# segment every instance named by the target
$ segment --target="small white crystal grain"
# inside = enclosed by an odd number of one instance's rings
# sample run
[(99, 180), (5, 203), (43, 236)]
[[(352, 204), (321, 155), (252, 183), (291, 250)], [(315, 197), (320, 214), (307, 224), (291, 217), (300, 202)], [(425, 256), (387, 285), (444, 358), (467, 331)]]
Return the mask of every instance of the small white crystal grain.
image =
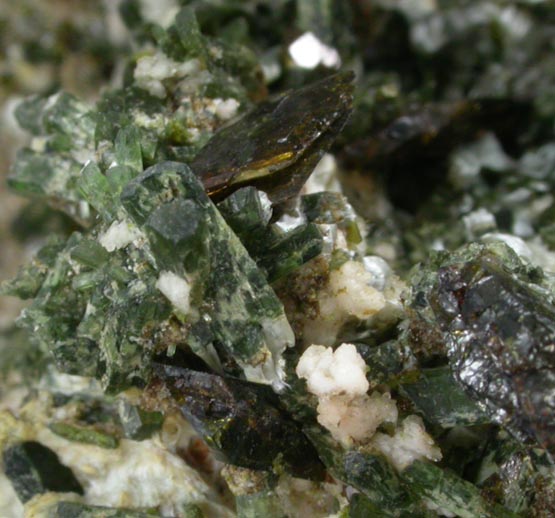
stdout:
[(480, 208), (471, 212), (463, 217), (463, 221), (465, 228), (466, 234), (469, 239), (475, 239), (479, 236), (487, 232), (490, 232), (496, 229), (496, 220), (494, 215), (484, 208)]
[(320, 64), (329, 67), (338, 68), (341, 64), (341, 59), (337, 50), (324, 44), (311, 32), (306, 32), (292, 43), (289, 47), (289, 53), (294, 62), (300, 67), (310, 69), (316, 68)]
[(160, 25), (166, 29), (174, 20), (175, 16), (179, 10), (179, 6), (176, 0), (158, 0), (154, 2), (151, 0), (140, 0), (139, 4), (142, 15), (146, 21)]
[(397, 470), (401, 471), (410, 465), (414, 460), (421, 459), (426, 459), (434, 461), (439, 461), (442, 457), (441, 451), (435, 444), (432, 438), (426, 431), (422, 419), (414, 414), (405, 418), (400, 428), (391, 436), (381, 433), (377, 433), (372, 440), (372, 444), (394, 465)]
[(365, 376), (366, 366), (364, 360), (357, 351), (355, 345), (344, 343), (334, 353), (333, 349), (318, 345), (312, 345), (304, 352), (299, 361), (296, 370), (298, 376), (307, 380), (308, 391), (318, 396), (329, 396), (344, 393), (352, 396), (365, 394), (370, 386)]
[(166, 271), (160, 272), (160, 274), (155, 287), (160, 290), (165, 297), (169, 300), (176, 309), (185, 314), (189, 312), (190, 308), (190, 285), (186, 280), (172, 272)]
[(330, 431), (333, 437), (347, 447), (354, 441), (364, 443), (371, 439), (380, 425), (385, 422), (396, 424), (398, 416), (396, 402), (392, 400), (389, 393), (382, 394), (374, 391), (371, 396), (365, 394), (358, 396), (339, 395), (321, 399), (317, 407), (318, 415), (317, 419), (320, 424)]
[(148, 91), (151, 95), (162, 98), (166, 97), (166, 90), (162, 82), (167, 79), (173, 78), (180, 79), (195, 72), (199, 71), (200, 65), (198, 60), (194, 59), (183, 62), (177, 62), (160, 52), (150, 56), (144, 56), (138, 59), (134, 72), (134, 77), (138, 86)]
[(222, 120), (228, 120), (234, 117), (237, 113), (238, 108), (240, 103), (236, 99), (232, 98), (224, 99), (213, 99), (216, 104), (215, 112), (218, 118)]
[(107, 251), (112, 252), (125, 247), (135, 240), (142, 236), (139, 229), (127, 221), (115, 221), (104, 233), (100, 235), (99, 240), (100, 243)]

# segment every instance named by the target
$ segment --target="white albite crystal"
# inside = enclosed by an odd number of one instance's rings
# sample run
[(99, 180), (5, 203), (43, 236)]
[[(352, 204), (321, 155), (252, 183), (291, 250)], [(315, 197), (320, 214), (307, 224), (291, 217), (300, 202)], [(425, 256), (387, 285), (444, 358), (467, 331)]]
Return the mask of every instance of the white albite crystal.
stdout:
[(555, 253), (545, 244), (540, 236), (537, 236), (527, 241), (527, 245), (532, 254), (532, 263), (541, 267), (545, 272), (549, 272), (551, 274), (555, 273)]
[(160, 25), (166, 29), (173, 21), (179, 9), (179, 3), (175, 0), (158, 0), (154, 1), (150, 0), (139, 0), (140, 10), (143, 17), (146, 21)]
[(466, 187), (474, 183), (483, 168), (495, 171), (502, 171), (511, 166), (513, 162), (506, 154), (494, 134), (490, 133), (486, 133), (477, 141), (461, 147), (453, 154), (449, 170), (449, 179), (455, 186), (461, 188)]
[(299, 377), (307, 380), (308, 391), (320, 397), (344, 394), (352, 396), (365, 394), (370, 387), (365, 375), (366, 367), (364, 360), (360, 355), (353, 344), (344, 343), (334, 351), (331, 347), (326, 347), (319, 345), (312, 345), (302, 355), (297, 365), (296, 372)]
[(6, 99), (0, 109), (0, 125), (3, 125), (5, 133), (11, 137), (13, 136), (16, 140), (24, 142), (28, 137), (27, 133), (20, 127), (15, 116), (15, 111), (19, 104), (23, 101), (23, 97), (11, 96)]
[(293, 346), (295, 342), (294, 333), (284, 314), (274, 319), (264, 319), (261, 323), (265, 345), (267, 350), (263, 359), (254, 365), (249, 362), (239, 361), (247, 380), (257, 383), (270, 384), (274, 390), (279, 393), (286, 388), (285, 377), (285, 361), (283, 358), (283, 352), (285, 349)]
[(377, 433), (372, 440), (372, 445), (378, 449), (395, 467), (399, 471), (403, 470), (416, 460), (426, 459), (434, 461), (439, 461), (442, 457), (441, 451), (435, 444), (432, 438), (426, 431), (422, 419), (414, 414), (404, 419), (401, 426), (396, 430), (393, 436), (382, 433)]
[(134, 71), (134, 78), (138, 86), (148, 91), (151, 95), (162, 98), (166, 97), (166, 90), (162, 82), (167, 79), (181, 79), (200, 70), (200, 65), (198, 59), (193, 59), (183, 62), (176, 62), (161, 52), (148, 56), (144, 56), (138, 59), (136, 67)]
[(169, 300), (176, 309), (185, 314), (189, 313), (190, 307), (190, 291), (191, 287), (189, 282), (181, 277), (172, 272), (166, 271), (162, 271), (156, 283), (156, 288), (160, 290), (165, 297)]
[(311, 32), (306, 32), (294, 41), (289, 47), (289, 53), (294, 62), (301, 68), (314, 69), (320, 64), (328, 67), (339, 68), (341, 64), (341, 57), (335, 48), (327, 46), (322, 42)]
[(224, 99), (217, 98), (213, 100), (215, 104), (215, 112), (216, 116), (222, 120), (228, 120), (236, 116), (240, 103), (236, 99), (232, 98)]
[(397, 409), (395, 403), (388, 394), (373, 393), (370, 397), (366, 393), (370, 385), (365, 376), (366, 364), (354, 345), (345, 343), (335, 350), (317, 345), (310, 346), (302, 355), (297, 365), (296, 371), (298, 376), (307, 380), (307, 389), (318, 397), (318, 422), (331, 432), (332, 436), (348, 447), (353, 441), (364, 442), (371, 438), (380, 424), (386, 421), (394, 423), (397, 421)]
[(112, 252), (125, 247), (137, 239), (139, 239), (142, 235), (141, 231), (134, 225), (128, 221), (124, 220), (125, 221), (114, 221), (106, 231), (99, 236), (99, 242), (107, 251)]
[(330, 345), (334, 343), (340, 330), (347, 321), (355, 319), (363, 321), (367, 320), (388, 308), (394, 312), (401, 311), (400, 294), (404, 286), (400, 281), (395, 280), (395, 276), (391, 275), (385, 283), (392, 288), (381, 291), (374, 286), (381, 283), (374, 272), (368, 271), (363, 263), (356, 261), (348, 260), (339, 268), (330, 273), (328, 284), (321, 291), (318, 298), (319, 308), (319, 315), (315, 318), (306, 320), (303, 330), (304, 342)]
[(285, 211), (275, 223), (276, 227), (277, 227), (286, 233), (299, 226), (305, 223), (306, 221), (304, 214), (298, 213), (294, 213), (290, 214)]
[(384, 291), (386, 287), (388, 279), (392, 276), (392, 270), (384, 259), (378, 256), (365, 256), (363, 259), (363, 264), (366, 271), (371, 274), (372, 278), (369, 282), (370, 282), (372, 286), (380, 291)]
[(389, 393), (382, 394), (378, 392), (374, 392), (369, 396), (365, 394), (354, 397), (346, 395), (339, 395), (320, 399), (317, 409), (318, 413), (317, 419), (320, 424), (330, 431), (333, 437), (347, 447), (354, 441), (361, 443), (365, 443), (373, 437), (377, 429), (382, 423), (387, 422), (395, 424), (398, 417), (398, 413), (395, 401), (391, 399)]
[(495, 216), (491, 212), (483, 208), (481, 208), (471, 212), (463, 217), (463, 221), (466, 234), (469, 240), (475, 239), (481, 235), (495, 230), (497, 228)]

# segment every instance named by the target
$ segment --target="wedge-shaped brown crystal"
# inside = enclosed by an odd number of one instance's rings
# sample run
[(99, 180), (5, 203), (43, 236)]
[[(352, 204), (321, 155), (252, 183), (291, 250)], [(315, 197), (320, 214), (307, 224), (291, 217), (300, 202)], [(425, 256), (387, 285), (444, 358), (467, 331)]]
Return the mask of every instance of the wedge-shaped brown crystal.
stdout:
[(265, 191), (274, 203), (278, 203), (296, 195), (323, 154), (328, 150), (336, 136), (343, 127), (351, 111), (353, 72), (344, 72), (332, 75), (310, 85), (298, 89), (262, 103), (252, 111), (235, 123), (219, 131), (196, 156), (191, 167), (201, 179), (209, 195), (220, 200), (244, 184), (252, 184)]

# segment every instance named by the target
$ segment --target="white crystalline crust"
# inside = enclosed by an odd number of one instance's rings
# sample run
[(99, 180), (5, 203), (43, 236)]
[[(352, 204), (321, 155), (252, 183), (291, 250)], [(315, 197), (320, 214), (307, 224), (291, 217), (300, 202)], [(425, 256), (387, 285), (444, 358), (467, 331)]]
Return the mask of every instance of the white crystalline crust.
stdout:
[(215, 112), (218, 118), (222, 120), (228, 120), (236, 116), (239, 107), (239, 103), (236, 99), (232, 98), (224, 99), (217, 98), (213, 100), (215, 107)]
[(372, 440), (372, 444), (383, 453), (396, 468), (401, 471), (411, 464), (414, 460), (425, 458), (429, 460), (436, 461), (440, 460), (442, 456), (440, 450), (434, 443), (433, 439), (426, 433), (423, 421), (420, 417), (412, 415), (405, 418), (402, 423), (393, 436), (391, 436), (381, 433), (377, 433)]
[(200, 70), (200, 65), (198, 59), (193, 59), (183, 62), (176, 62), (161, 52), (148, 56), (144, 56), (138, 59), (136, 67), (134, 71), (134, 78), (138, 86), (143, 89), (148, 91), (151, 95), (161, 98), (166, 97), (166, 90), (162, 81), (169, 79), (181, 79)]
[(107, 251), (112, 252), (125, 247), (142, 236), (140, 230), (134, 225), (127, 221), (115, 221), (104, 233), (99, 236), (99, 242)]
[[(352, 319), (365, 320), (375, 317), (380, 313), (385, 319), (389, 309), (393, 314), (400, 305), (400, 293), (405, 286), (391, 275), (385, 280), (375, 273), (366, 269), (363, 263), (357, 261), (349, 260), (340, 267), (330, 273), (328, 284), (319, 292), (319, 314), (316, 319), (306, 319), (303, 331), (304, 340), (308, 343), (330, 345), (334, 343), (339, 332), (345, 323)], [(384, 290), (376, 289), (380, 284), (384, 286)]]
[(190, 292), (191, 286), (186, 280), (172, 272), (166, 271), (160, 272), (160, 274), (155, 287), (160, 290), (164, 296), (168, 299), (177, 310), (185, 314), (189, 313), (190, 307)]
[(432, 439), (426, 432), (422, 420), (417, 416), (407, 416), (391, 436), (380, 432), (376, 433), (379, 426), (386, 422), (397, 426), (398, 414), (396, 403), (389, 394), (376, 391), (368, 395), (369, 384), (365, 376), (366, 364), (354, 345), (345, 343), (335, 350), (318, 345), (312, 345), (302, 355), (297, 365), (296, 372), (299, 377), (307, 380), (307, 390), (318, 397), (318, 422), (331, 432), (333, 437), (347, 447), (352, 446), (354, 442), (367, 445), (381, 452), (400, 472), (417, 459), (427, 459), (435, 461), (441, 459), (441, 452)]
[(321, 399), (317, 407), (319, 423), (330, 431), (335, 439), (348, 446), (353, 441), (360, 443), (365, 443), (373, 437), (379, 425), (385, 422), (396, 423), (398, 415), (396, 404), (391, 398), (389, 393), (381, 394), (375, 391), (370, 397), (366, 394), (354, 397), (339, 395)]

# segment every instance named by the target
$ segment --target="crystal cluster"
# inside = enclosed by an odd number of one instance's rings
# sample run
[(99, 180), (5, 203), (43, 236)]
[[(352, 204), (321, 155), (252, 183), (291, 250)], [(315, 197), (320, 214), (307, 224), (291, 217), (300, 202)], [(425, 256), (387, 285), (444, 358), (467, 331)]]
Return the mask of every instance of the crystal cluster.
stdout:
[[(39, 2), (0, 8), (1, 74), (0, 99), (6, 100), (6, 138), (21, 142), (5, 181), (12, 191), (32, 202), (13, 217), (12, 235), (35, 253), (0, 290), (26, 302), (17, 321), (0, 328), (0, 517), (94, 518), (207, 517), (549, 518), (555, 515), (555, 210), (554, 6), (548, 1), (289, 1), (139, 0), (105, 1), (93, 12), (80, 0), (66, 20), (57, 6), (47, 14)], [(83, 76), (68, 73), (81, 65)]]

